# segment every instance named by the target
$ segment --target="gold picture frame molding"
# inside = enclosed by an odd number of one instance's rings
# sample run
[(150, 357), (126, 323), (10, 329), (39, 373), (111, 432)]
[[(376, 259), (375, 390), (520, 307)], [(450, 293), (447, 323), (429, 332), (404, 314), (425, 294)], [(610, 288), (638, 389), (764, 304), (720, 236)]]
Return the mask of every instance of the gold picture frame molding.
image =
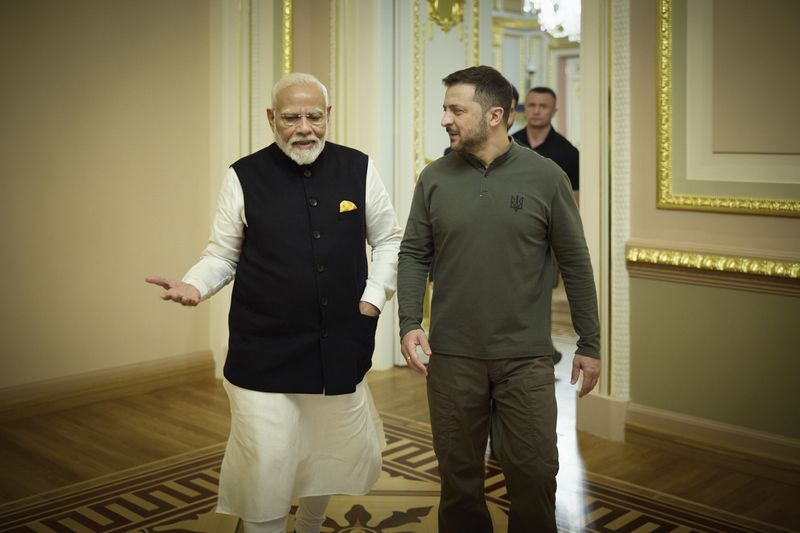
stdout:
[(722, 196), (708, 196), (684, 194), (674, 194), (673, 189), (672, 160), (672, 14), (672, 0), (658, 0), (658, 55), (657, 100), (657, 208), (665, 209), (688, 210), (777, 216), (800, 217), (800, 200)]

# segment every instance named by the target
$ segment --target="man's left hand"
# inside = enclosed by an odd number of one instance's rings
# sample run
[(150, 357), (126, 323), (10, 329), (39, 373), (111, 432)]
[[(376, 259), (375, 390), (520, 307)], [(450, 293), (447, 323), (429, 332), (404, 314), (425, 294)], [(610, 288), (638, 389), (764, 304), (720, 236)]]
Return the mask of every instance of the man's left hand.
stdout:
[(581, 387), (578, 396), (582, 397), (589, 393), (595, 386), (598, 380), (601, 366), (599, 359), (581, 355), (575, 354), (572, 365), (571, 384), (573, 385), (577, 383), (581, 370), (583, 373), (583, 378)]
[(362, 315), (376, 317), (380, 315), (380, 311), (377, 307), (370, 303), (365, 301), (359, 301), (359, 310)]

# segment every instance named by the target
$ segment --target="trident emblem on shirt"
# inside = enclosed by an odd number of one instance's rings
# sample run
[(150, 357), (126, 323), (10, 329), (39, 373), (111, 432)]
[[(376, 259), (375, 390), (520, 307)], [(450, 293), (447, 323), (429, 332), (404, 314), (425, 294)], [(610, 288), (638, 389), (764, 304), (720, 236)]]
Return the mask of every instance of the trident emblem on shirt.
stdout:
[(524, 197), (519, 195), (515, 196), (511, 196), (510, 203), (510, 207), (516, 212), (522, 209)]

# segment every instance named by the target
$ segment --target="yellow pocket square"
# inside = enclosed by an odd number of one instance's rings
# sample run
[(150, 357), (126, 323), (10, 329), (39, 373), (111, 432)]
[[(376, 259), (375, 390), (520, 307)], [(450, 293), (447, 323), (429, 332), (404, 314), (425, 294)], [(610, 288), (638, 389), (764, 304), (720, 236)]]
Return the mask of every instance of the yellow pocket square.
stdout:
[(357, 206), (352, 202), (347, 200), (342, 200), (340, 203), (339, 208), (339, 212), (341, 213), (356, 210)]

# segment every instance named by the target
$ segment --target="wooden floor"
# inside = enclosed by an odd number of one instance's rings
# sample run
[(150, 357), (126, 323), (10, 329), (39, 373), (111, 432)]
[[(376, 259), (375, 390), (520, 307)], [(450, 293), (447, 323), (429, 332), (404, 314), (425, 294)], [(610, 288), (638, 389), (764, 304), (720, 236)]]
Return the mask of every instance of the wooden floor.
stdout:
[[(0, 424), (0, 469), (3, 473), (0, 489), (0, 504), (223, 442), (227, 437), (229, 419), (227, 399), (220, 383), (212, 379), (186, 385), (112, 400)], [(555, 342), (565, 353), (565, 360), (556, 367), (559, 420), (558, 427), (561, 470), (559, 479), (580, 479), (584, 471), (608, 476), (657, 491), (800, 532), (800, 479), (779, 481), (753, 473), (752, 465), (743, 463), (721, 466), (705, 457), (694, 457), (656, 445), (611, 442), (574, 430), (575, 389), (568, 383), (569, 361), (574, 346), (568, 333), (554, 335)], [(423, 422), (429, 421), (424, 378), (405, 368), (369, 373), (368, 380), (378, 409), (383, 412)]]
[[(0, 499), (3, 503), (136, 466), (221, 442), (226, 439), (229, 421), (227, 400), (220, 384), (214, 380), (197, 383), (5, 423), (0, 426), (0, 467), (3, 473)], [(574, 430), (574, 419), (570, 423), (568, 406), (561, 405), (562, 418), (558, 423), (561, 476), (580, 477), (584, 469), (716, 508), (796, 530), (800, 529), (800, 488), (797, 484), (783, 483), (748, 473), (746, 468), (724, 467), (645, 445), (609, 442)], [(427, 422), (428, 418), (424, 379), (404, 368), (369, 373), (369, 382), (379, 411)], [(569, 387), (562, 377), (558, 386)]]

